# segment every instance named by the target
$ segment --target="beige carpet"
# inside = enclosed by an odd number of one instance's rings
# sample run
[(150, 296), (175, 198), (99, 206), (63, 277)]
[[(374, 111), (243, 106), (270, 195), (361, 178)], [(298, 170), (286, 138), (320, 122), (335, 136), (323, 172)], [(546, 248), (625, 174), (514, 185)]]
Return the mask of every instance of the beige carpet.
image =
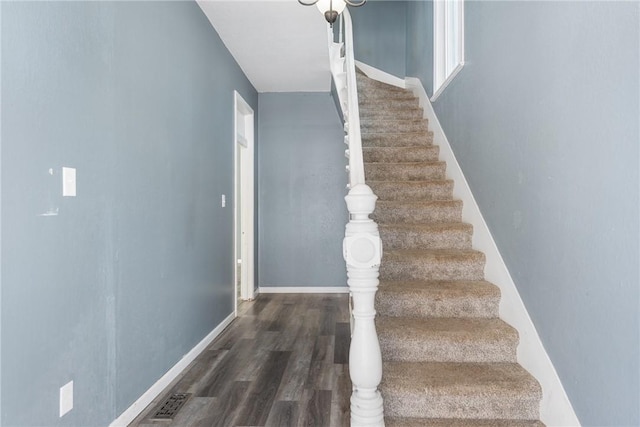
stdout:
[(381, 385), (387, 426), (424, 426), (531, 427), (544, 425), (538, 420), (541, 391), (539, 383), (516, 362), (517, 331), (498, 318), (499, 288), (483, 279), (485, 255), (473, 249), (471, 243), (473, 228), (461, 221), (462, 202), (452, 198), (453, 182), (446, 179), (446, 163), (439, 161), (439, 148), (432, 144), (432, 136), (417, 100), (411, 92), (373, 81), (359, 73), (358, 84), (361, 114), (366, 181), (379, 198), (373, 217), (379, 224), (384, 250), (380, 274), (381, 282), (376, 303), (377, 325), (383, 357), (383, 381)]

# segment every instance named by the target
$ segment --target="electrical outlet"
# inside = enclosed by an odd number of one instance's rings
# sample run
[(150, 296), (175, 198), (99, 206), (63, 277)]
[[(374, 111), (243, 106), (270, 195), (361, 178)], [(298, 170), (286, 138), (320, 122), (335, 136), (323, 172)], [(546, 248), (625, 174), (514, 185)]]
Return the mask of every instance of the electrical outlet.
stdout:
[(69, 382), (60, 388), (59, 405), (59, 414), (60, 418), (73, 409), (73, 381)]
[(226, 207), (226, 195), (224, 194), (222, 194), (221, 199), (221, 207)]

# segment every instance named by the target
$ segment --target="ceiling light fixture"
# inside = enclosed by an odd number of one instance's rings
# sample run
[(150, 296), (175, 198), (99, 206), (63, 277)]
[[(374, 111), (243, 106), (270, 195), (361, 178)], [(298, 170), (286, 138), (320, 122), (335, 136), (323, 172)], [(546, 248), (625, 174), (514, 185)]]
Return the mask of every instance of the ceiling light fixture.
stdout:
[(331, 25), (337, 20), (337, 18), (347, 5), (357, 7), (364, 5), (367, 0), (354, 1), (352, 0), (311, 0), (307, 1), (303, 0), (298, 0), (299, 3), (305, 6), (309, 6), (316, 5), (319, 10), (324, 16), (328, 23)]

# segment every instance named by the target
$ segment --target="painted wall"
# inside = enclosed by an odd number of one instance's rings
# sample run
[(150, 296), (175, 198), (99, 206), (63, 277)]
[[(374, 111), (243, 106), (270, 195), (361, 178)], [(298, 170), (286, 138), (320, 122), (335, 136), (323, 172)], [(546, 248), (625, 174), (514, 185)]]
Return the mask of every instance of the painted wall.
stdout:
[[(2, 426), (72, 426), (107, 425), (112, 421), (233, 310), (233, 209), (220, 207), (220, 194), (227, 194), (229, 206), (233, 206), (233, 89), (237, 89), (257, 111), (257, 95), (195, 2), (2, 2), (2, 263), (2, 385)], [(58, 389), (70, 380), (74, 381), (75, 407), (68, 415), (58, 419)], [(61, 169), (64, 165), (77, 168), (77, 198), (61, 197)]]
[(354, 39), (354, 53), (355, 59), (369, 65), (401, 78), (406, 77), (406, 48), (407, 1), (380, 1), (367, 1), (366, 6), (356, 8), (352, 7), (348, 8), (352, 16)]
[[(488, 224), (581, 422), (586, 426), (639, 426), (640, 321), (639, 316), (639, 147), (640, 2), (490, 2), (466, 2), (466, 66), (435, 104), (435, 109)], [(424, 80), (425, 87), (431, 88), (429, 58), (420, 58), (421, 52), (428, 53), (430, 19), (422, 4), (409, 6), (408, 70)], [(424, 20), (422, 26), (414, 21), (419, 11)]]
[(259, 204), (259, 286), (346, 286), (346, 268), (342, 256), (342, 241), (348, 216), (344, 199), (347, 182), (344, 134), (333, 100), (329, 93), (260, 93), (259, 98), (259, 140), (258, 144)]
[(420, 79), (427, 93), (431, 96), (433, 93), (433, 4), (431, 0), (425, 0), (421, 1), (407, 1), (406, 52), (406, 76), (415, 77)]

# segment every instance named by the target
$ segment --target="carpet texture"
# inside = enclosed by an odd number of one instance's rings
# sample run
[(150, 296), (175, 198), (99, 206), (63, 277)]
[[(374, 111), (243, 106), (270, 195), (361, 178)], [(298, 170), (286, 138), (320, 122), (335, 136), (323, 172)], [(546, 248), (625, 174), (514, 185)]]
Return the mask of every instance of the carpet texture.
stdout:
[(537, 381), (517, 363), (516, 352), (519, 338), (517, 331), (498, 318), (499, 288), (484, 280), (485, 255), (472, 248), (472, 226), (461, 221), (462, 201), (452, 199), (453, 181), (446, 179), (446, 163), (439, 161), (439, 148), (433, 145), (433, 138), (418, 102), (411, 92), (375, 81), (357, 74), (361, 117), (366, 181), (379, 198), (372, 218), (378, 222), (384, 250), (380, 273), (380, 286), (376, 298), (377, 326), (383, 358), (383, 379), (380, 387), (384, 399), (386, 426), (481, 427), (540, 427), (539, 412), (541, 389)]

